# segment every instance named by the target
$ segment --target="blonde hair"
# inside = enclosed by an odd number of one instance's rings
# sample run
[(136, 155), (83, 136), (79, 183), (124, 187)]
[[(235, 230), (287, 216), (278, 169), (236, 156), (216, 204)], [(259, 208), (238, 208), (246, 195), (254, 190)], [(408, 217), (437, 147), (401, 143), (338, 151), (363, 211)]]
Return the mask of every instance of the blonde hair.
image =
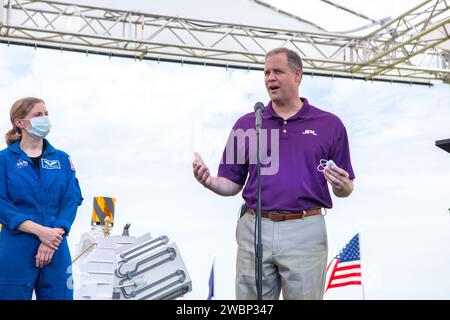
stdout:
[(14, 120), (17, 119), (23, 119), (32, 109), (37, 103), (46, 103), (41, 99), (33, 97), (27, 97), (19, 100), (15, 102), (11, 108), (10, 115), (10, 120), (13, 127), (7, 132), (5, 136), (6, 144), (9, 146), (21, 139), (22, 135), (22, 130), (15, 125)]

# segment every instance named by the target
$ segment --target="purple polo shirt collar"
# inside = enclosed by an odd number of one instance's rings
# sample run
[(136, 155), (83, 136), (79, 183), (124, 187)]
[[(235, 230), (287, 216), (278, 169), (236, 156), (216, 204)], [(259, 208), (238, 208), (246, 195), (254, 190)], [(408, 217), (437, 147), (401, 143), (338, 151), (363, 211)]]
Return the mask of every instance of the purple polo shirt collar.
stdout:
[[(313, 117), (313, 110), (311, 106), (306, 98), (300, 97), (302, 98), (300, 98), (303, 103), (303, 105), (301, 109), (294, 115), (287, 120), (302, 119), (309, 119)], [(263, 118), (266, 119), (281, 118), (274, 110), (272, 105), (272, 101), (270, 101), (266, 107), (264, 111)]]

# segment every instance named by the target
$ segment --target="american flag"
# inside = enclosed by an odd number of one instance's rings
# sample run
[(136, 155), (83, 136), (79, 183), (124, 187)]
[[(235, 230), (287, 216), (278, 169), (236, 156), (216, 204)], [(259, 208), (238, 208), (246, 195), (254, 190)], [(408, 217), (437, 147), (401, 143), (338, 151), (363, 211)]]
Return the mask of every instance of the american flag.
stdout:
[(359, 234), (356, 234), (351, 240), (333, 259), (330, 263), (327, 268), (325, 291), (332, 288), (341, 287), (351, 285), (362, 285), (360, 255)]
[(208, 295), (207, 300), (211, 300), (215, 297), (214, 282), (214, 262), (213, 262), (208, 283), (209, 287), (209, 291)]

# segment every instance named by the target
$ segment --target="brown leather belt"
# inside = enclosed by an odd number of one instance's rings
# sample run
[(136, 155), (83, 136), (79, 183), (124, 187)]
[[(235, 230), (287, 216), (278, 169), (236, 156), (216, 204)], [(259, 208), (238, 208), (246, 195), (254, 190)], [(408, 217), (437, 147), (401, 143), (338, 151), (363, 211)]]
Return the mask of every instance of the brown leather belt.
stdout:
[[(262, 218), (266, 218), (269, 219), (273, 221), (280, 221), (298, 219), (302, 219), (306, 217), (318, 215), (321, 215), (321, 208), (314, 208), (306, 210), (295, 212), (284, 213), (280, 213), (275, 211), (271, 212), (264, 212), (264, 210), (261, 214)], [(247, 208), (246, 212), (252, 215), (255, 215), (255, 210), (251, 208)]]

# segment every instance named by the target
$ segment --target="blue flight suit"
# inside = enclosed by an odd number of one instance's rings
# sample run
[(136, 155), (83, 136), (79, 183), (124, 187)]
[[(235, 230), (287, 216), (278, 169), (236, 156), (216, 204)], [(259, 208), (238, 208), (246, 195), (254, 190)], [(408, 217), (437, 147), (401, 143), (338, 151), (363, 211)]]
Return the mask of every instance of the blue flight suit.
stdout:
[[(77, 209), (83, 200), (78, 181), (75, 175), (75, 170), (67, 154), (54, 148), (44, 139), (45, 148), (38, 168), (22, 150), (17, 142), (0, 152), (0, 222), (2, 226), (0, 234), (0, 299), (32, 299), (33, 289), (38, 300), (73, 300), (73, 291), (71, 267), (71, 257), (66, 237), (76, 216)], [(35, 257), (41, 241), (34, 235), (19, 231), (18, 227), (27, 219), (44, 226), (54, 228), (63, 228), (66, 232), (58, 249), (54, 253), (51, 263), (43, 268), (36, 268)]]

